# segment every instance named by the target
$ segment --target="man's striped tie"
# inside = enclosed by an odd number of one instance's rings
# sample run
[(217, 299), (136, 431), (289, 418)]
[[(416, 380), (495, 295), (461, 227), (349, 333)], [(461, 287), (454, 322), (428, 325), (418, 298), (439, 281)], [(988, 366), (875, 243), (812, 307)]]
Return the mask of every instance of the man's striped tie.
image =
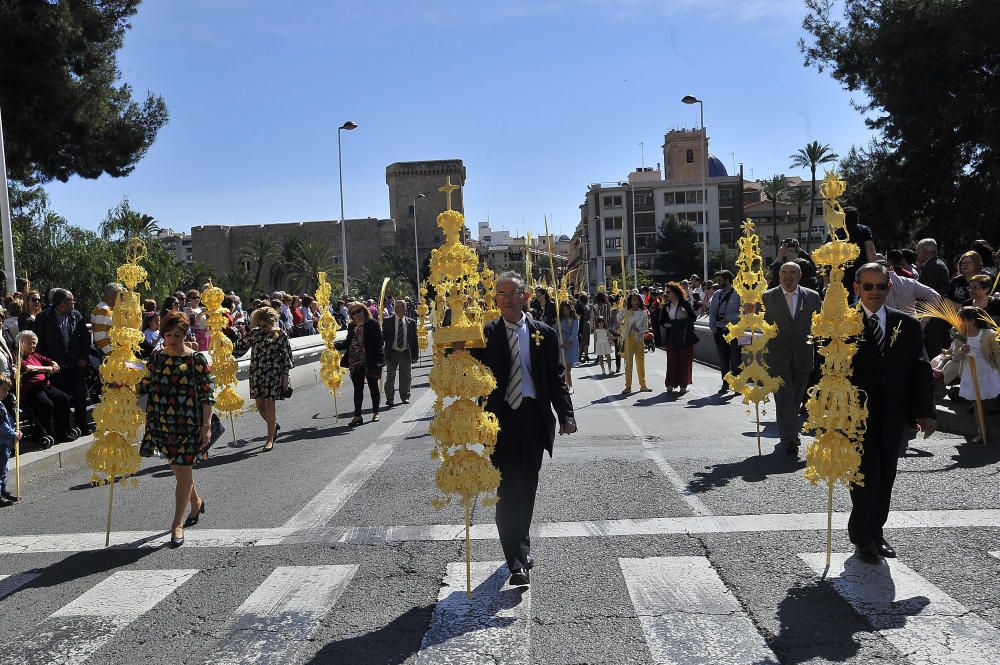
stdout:
[(517, 410), (521, 404), (522, 398), (521, 375), (521, 367), (519, 347), (519, 339), (517, 329), (506, 328), (509, 340), (511, 360), (511, 364), (507, 389), (506, 394), (506, 402), (510, 405), (512, 409)]
[(867, 316), (867, 321), (870, 333), (880, 352), (884, 352), (884, 337), (879, 324), (879, 318), (875, 315)]

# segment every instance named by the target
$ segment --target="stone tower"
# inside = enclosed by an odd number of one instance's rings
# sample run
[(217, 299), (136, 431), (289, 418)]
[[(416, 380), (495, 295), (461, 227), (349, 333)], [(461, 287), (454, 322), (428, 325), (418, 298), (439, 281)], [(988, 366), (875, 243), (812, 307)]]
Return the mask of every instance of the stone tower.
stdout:
[[(414, 252), (414, 222), (416, 226), (421, 263), (431, 251), (441, 245), (444, 238), (442, 230), (437, 226), (437, 215), (446, 209), (446, 195), (438, 190), (450, 175), (452, 183), (464, 186), (466, 179), (466, 171), (461, 159), (452, 159), (393, 163), (386, 167), (386, 181), (389, 191), (390, 216), (396, 223), (396, 250)], [(464, 214), (464, 203), (463, 190), (456, 190), (452, 195), (452, 208)], [(413, 214), (414, 199), (422, 192), (426, 197), (416, 201), (416, 221)]]
[[(687, 130), (687, 129), (667, 131), (663, 147), (665, 170), (665, 178), (666, 182), (679, 181), (686, 181), (699, 182), (702, 175), (702, 162), (704, 158), (706, 143), (702, 129)], [(704, 175), (708, 176), (708, 164)]]

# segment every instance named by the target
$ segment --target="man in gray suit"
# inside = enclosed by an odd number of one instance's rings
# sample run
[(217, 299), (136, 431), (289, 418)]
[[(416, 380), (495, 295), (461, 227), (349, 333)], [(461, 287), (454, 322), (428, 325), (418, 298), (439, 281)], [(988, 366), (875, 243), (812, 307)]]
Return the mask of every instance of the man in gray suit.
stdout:
[(797, 455), (800, 443), (799, 435), (801, 426), (799, 411), (814, 365), (814, 347), (807, 342), (811, 329), (812, 315), (821, 309), (821, 299), (816, 291), (800, 286), (801, 268), (795, 261), (782, 264), (779, 273), (780, 285), (768, 290), (763, 294), (766, 321), (777, 326), (777, 335), (768, 344), (766, 361), (771, 374), (781, 377), (783, 384), (775, 393), (775, 409), (781, 444), (790, 455)]

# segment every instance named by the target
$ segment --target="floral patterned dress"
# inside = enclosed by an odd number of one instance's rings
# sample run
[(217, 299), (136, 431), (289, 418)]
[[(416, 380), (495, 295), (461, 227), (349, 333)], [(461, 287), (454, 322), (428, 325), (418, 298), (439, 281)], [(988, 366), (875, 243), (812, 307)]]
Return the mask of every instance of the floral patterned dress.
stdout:
[(148, 396), (146, 427), (139, 451), (142, 456), (148, 457), (158, 450), (171, 465), (193, 465), (198, 459), (205, 459), (205, 453), (200, 450), (199, 430), (202, 425), (202, 404), (214, 404), (214, 381), (205, 355), (201, 353), (181, 356), (173, 356), (161, 351), (153, 353), (147, 362), (147, 373), (138, 387), (138, 394)]
[(292, 352), (288, 335), (280, 331), (265, 332), (258, 328), (254, 328), (234, 345), (234, 357), (242, 356), (252, 349), (249, 377), (250, 395), (251, 399), (282, 400), (282, 378), (293, 366)]

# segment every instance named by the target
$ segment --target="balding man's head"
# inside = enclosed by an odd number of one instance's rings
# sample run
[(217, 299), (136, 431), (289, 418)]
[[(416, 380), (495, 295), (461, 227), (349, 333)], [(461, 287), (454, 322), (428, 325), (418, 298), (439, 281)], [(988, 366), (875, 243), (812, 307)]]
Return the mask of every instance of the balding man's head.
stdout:
[(787, 291), (792, 291), (796, 289), (801, 278), (802, 272), (800, 266), (795, 262), (786, 262), (781, 267), (779, 273), (779, 280), (783, 289)]

